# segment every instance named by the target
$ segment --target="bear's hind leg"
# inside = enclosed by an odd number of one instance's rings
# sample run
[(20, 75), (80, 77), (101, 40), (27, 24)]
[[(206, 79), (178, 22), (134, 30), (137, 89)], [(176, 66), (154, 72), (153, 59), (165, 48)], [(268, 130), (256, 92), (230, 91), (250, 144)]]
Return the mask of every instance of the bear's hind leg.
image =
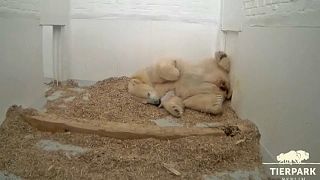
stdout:
[(226, 53), (222, 51), (217, 51), (215, 54), (215, 58), (219, 66), (223, 69), (228, 73), (230, 72), (230, 60)]
[(202, 112), (204, 112), (214, 114), (218, 114), (222, 113), (222, 105), (225, 99), (224, 95), (216, 94), (211, 94), (200, 94), (190, 97), (183, 101), (183, 104), (188, 108)]

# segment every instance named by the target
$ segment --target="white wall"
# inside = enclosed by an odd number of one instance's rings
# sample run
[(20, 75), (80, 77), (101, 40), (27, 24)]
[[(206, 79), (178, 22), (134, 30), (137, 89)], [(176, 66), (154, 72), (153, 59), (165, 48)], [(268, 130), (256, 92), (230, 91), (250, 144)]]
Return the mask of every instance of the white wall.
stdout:
[[(220, 12), (220, 0), (192, 0), (188, 1), (176, 0), (139, 0), (135, 1), (123, 0), (101, 0), (95, 1), (87, 0), (83, 1), (77, 0), (71, 0), (71, 56), (69, 66), (69, 78), (75, 79), (97, 81), (112, 76), (116, 76), (129, 75), (138, 69), (151, 63), (160, 57), (167, 56), (181, 57), (194, 60), (212, 55), (216, 48), (216, 39), (217, 41)], [(45, 72), (46, 76), (50, 76), (50, 68), (45, 67)]]
[(53, 30), (52, 26), (43, 26), (42, 29), (42, 46), (43, 50), (42, 53), (43, 63), (43, 67), (44, 77), (47, 78), (53, 78), (53, 60), (52, 49), (53, 43), (52, 45), (53, 39)]
[(39, 1), (35, 0), (22, 0), (8, 1), (0, 0), (0, 71), (0, 124), (4, 119), (5, 113), (8, 107), (14, 104), (27, 106), (40, 107), (44, 101), (44, 88), (42, 85), (43, 79), (41, 55), (41, 28), (39, 25)]
[(238, 101), (240, 115), (255, 121), (260, 128), (262, 135), (262, 141), (265, 147), (274, 155), (293, 149), (303, 149), (310, 152), (313, 161), (320, 160), (320, 141), (317, 137), (319, 133), (318, 128), (320, 124), (319, 120), (320, 116), (319, 108), (320, 104), (319, 98), (320, 88), (319, 78), (320, 58), (319, 49), (317, 48), (320, 44), (320, 29), (270, 28), (249, 28), (240, 33), (239, 41), (241, 44), (239, 51), (239, 61), (237, 64), (236, 96), (241, 97)]
[(94, 1), (90, 0), (71, 0), (72, 10), (72, 14), (73, 18), (78, 19), (87, 19), (91, 18), (106, 19), (120, 19), (125, 18), (134, 19), (136, 18), (150, 20), (150, 19), (157, 20), (167, 20), (178, 21), (193, 22), (197, 23), (202, 22), (215, 22), (220, 14), (220, 0), (187, 0), (189, 1), (181, 0), (134, 0), (136, 1), (128, 0), (98, 0)]
[(244, 25), (252, 27), (288, 27), (319, 27), (320, 5), (320, 0), (243, 0), (244, 11), (245, 17)]
[[(319, 78), (320, 76), (320, 57), (319, 53), (320, 39), (320, 21), (315, 21), (315, 19), (320, 19), (320, 1), (312, 0), (299, 0), (267, 1), (243, 0), (244, 14), (242, 25), (242, 31), (239, 33), (232, 32), (227, 35), (227, 51), (232, 52), (234, 58), (232, 66), (233, 70), (233, 81), (234, 93), (232, 103), (238, 114), (243, 118), (247, 118), (253, 121), (257, 124), (262, 135), (261, 142), (270, 157), (275, 158), (279, 153), (294, 150), (302, 149), (310, 152), (310, 162), (320, 162), (320, 141), (318, 137), (318, 128), (320, 125), (320, 112), (319, 114), (320, 100), (319, 96), (320, 88)], [(269, 157), (265, 157), (266, 160), (270, 161)]]
[(85, 80), (100, 80), (112, 76), (130, 75), (136, 70), (146, 66), (161, 57), (180, 57), (195, 60), (206, 57), (211, 56), (215, 48), (215, 44), (212, 43), (216, 41), (217, 33), (217, 25), (208, 23), (204, 24), (164, 21), (140, 20), (114, 20), (80, 19), (74, 19), (72, 22), (72, 60), (70, 66), (71, 72), (71, 78)]

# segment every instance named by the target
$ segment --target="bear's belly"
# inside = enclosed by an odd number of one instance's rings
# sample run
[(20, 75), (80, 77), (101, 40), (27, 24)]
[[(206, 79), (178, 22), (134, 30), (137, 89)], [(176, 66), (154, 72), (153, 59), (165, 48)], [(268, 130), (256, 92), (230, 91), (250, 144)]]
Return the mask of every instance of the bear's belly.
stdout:
[(204, 94), (211, 93), (217, 90), (218, 88), (216, 85), (211, 82), (205, 81), (206, 77), (201, 73), (190, 72), (189, 74), (188, 72), (183, 74), (178, 82), (177, 81), (176, 88), (176, 94), (183, 99), (199, 94)]

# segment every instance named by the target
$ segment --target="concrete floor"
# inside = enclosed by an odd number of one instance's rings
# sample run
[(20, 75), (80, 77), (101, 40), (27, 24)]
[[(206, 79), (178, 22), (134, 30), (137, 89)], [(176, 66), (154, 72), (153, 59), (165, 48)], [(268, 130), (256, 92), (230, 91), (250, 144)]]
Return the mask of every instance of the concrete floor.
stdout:
[(9, 173), (6, 171), (0, 171), (0, 180), (22, 180), (22, 178), (20, 178), (20, 177), (13, 174)]

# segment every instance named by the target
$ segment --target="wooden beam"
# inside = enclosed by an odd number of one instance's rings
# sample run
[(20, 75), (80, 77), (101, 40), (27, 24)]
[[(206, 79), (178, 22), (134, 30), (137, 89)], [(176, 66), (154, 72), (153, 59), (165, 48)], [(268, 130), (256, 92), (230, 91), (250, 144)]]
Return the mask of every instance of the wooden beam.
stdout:
[(106, 122), (90, 120), (69, 118), (64, 118), (56, 116), (51, 114), (43, 113), (44, 114), (34, 115), (34, 116), (22, 114), (23, 119), (29, 124), (33, 127), (41, 131), (58, 132), (70, 132), (90, 134), (94, 134), (102, 136), (115, 138), (120, 139), (141, 139), (145, 138), (168, 139), (175, 139), (190, 136), (226, 136), (226, 132), (220, 128), (213, 128), (183, 127), (161, 127), (154, 125), (146, 125), (126, 123), (112, 122)]

